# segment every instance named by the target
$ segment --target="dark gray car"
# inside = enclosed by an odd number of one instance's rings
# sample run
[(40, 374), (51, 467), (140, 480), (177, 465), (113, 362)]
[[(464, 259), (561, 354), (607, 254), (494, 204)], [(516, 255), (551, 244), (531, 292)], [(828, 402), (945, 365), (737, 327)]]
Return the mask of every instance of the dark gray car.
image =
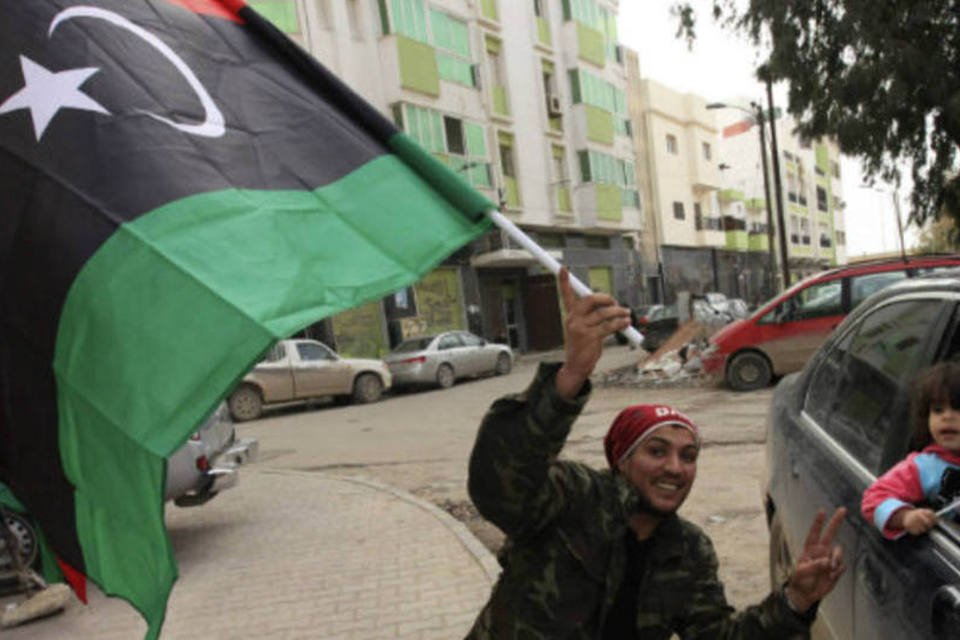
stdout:
[(820, 606), (819, 618), (824, 637), (838, 639), (901, 640), (910, 638), (943, 639), (960, 637), (960, 528), (955, 521), (942, 521), (927, 535), (888, 541), (860, 513), (860, 501), (867, 486), (908, 453), (911, 430), (909, 414), (911, 385), (921, 369), (939, 360), (960, 358), (960, 276), (902, 281), (870, 297), (848, 316), (800, 372), (784, 378), (776, 389), (769, 416), (767, 446), (767, 505), (770, 527), (771, 581), (781, 584), (817, 510), (845, 506), (849, 516), (839, 535), (848, 568), (833, 592)]

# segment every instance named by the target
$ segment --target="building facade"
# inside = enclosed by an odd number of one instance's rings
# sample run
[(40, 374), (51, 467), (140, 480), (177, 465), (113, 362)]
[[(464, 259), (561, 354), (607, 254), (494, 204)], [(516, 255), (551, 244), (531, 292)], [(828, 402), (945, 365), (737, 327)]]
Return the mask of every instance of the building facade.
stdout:
[[(695, 294), (717, 291), (755, 304), (767, 299), (783, 287), (777, 252), (776, 207), (772, 159), (768, 158), (769, 184), (765, 186), (759, 132), (752, 117), (753, 107), (710, 105), (701, 96), (677, 92), (653, 80), (642, 78), (635, 53), (628, 52), (628, 93), (635, 132), (635, 151), (640, 161), (639, 191), (645, 203), (641, 242), (642, 277), (647, 301), (673, 301), (680, 290)], [(832, 141), (804, 142), (793, 133), (794, 121), (781, 116), (777, 124), (788, 262), (792, 282), (826, 267), (846, 261), (842, 192), (838, 147)], [(768, 185), (772, 215), (768, 214)], [(771, 137), (768, 130), (766, 144), (769, 151)]]
[[(617, 0), (263, 0), (250, 3), (429, 151), (500, 206), (502, 212), (595, 289), (610, 292), (630, 305), (638, 302), (641, 269), (638, 250), (643, 225), (631, 120), (627, 109), (624, 51), (617, 41)], [(470, 246), (458, 251), (427, 277), (408, 289), (314, 325), (304, 332), (324, 340), (345, 354), (376, 356), (406, 337), (461, 327), (520, 350), (549, 349), (563, 344), (556, 280), (496, 229)]]

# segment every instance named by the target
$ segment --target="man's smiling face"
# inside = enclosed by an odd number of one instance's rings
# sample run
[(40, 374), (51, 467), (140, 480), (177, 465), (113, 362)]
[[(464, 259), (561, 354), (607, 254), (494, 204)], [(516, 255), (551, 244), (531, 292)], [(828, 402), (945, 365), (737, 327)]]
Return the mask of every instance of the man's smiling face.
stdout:
[(689, 493), (696, 475), (699, 446), (693, 433), (685, 427), (674, 425), (666, 425), (658, 428), (641, 442), (627, 458), (619, 463), (618, 469), (633, 485), (643, 504), (642, 510), (657, 516), (666, 516), (674, 513), (682, 504)]

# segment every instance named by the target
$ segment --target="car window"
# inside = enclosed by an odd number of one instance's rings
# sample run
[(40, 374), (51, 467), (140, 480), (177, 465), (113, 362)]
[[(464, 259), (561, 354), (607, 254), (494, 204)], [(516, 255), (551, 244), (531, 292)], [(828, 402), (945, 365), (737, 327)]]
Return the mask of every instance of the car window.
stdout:
[(478, 347), (483, 345), (483, 340), (475, 335), (468, 333), (461, 333), (459, 335), (462, 341), (465, 346), (474, 347)]
[(430, 335), (429, 337), (425, 337), (410, 339), (403, 342), (396, 346), (393, 350), (394, 353), (407, 353), (425, 350), (427, 348), (434, 338)]
[(282, 343), (277, 343), (267, 352), (262, 361), (268, 363), (281, 361), (285, 356), (285, 349)]
[[(814, 386), (833, 384), (836, 391), (825, 427), (844, 447), (868, 469), (876, 474), (879, 470), (886, 436), (893, 430), (909, 429), (905, 394), (910, 382), (925, 363), (924, 347), (936, 324), (940, 302), (935, 300), (908, 300), (888, 304), (864, 316), (858, 326), (853, 329), (839, 369), (831, 372), (824, 366), (824, 380), (818, 380)], [(811, 415), (819, 410), (810, 405)], [(823, 407), (818, 411), (822, 418)]]
[(455, 334), (448, 334), (440, 338), (438, 345), (438, 349), (441, 350), (456, 348), (462, 346), (462, 343), (459, 337)]
[(320, 344), (306, 342), (308, 343), (297, 343), (296, 347), (302, 361), (311, 361), (332, 360), (336, 358), (329, 349)]
[(792, 308), (787, 319), (794, 320), (808, 319), (834, 315), (843, 313), (841, 301), (841, 280), (836, 280), (812, 285), (800, 291), (790, 300)]
[(875, 292), (907, 277), (905, 270), (892, 271), (855, 276), (850, 278), (851, 298), (851, 308), (855, 307), (866, 298)]

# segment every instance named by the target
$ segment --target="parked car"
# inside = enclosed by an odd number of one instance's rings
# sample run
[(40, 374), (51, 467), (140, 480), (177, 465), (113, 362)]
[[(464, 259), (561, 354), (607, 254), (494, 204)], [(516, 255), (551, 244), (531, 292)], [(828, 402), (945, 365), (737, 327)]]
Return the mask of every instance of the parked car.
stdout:
[(320, 341), (304, 339), (280, 340), (243, 379), (229, 396), (228, 403), (231, 414), (236, 421), (252, 420), (261, 416), (265, 406), (283, 406), (307, 403), (318, 399), (331, 397), (341, 401), (351, 400), (356, 403), (369, 403), (378, 401), (385, 390), (391, 388), (392, 376), (382, 360), (343, 358)]
[(253, 438), (236, 439), (235, 427), (226, 404), (222, 403), (202, 424), (195, 434), (167, 459), (165, 500), (173, 500), (177, 506), (196, 506), (205, 503), (225, 489), (235, 486), (238, 478), (238, 468), (258, 458), (258, 441)]
[(467, 331), (450, 331), (435, 335), (412, 338), (400, 343), (384, 358), (396, 385), (435, 385), (442, 388), (447, 388), (453, 385), (457, 379), (488, 374), (505, 375), (512, 369), (514, 356), (509, 345), (490, 342)]
[(651, 321), (652, 317), (658, 310), (663, 308), (664, 304), (651, 304), (649, 305), (642, 305), (634, 308), (633, 311), (632, 318), (634, 327), (639, 330), (643, 328)]
[(710, 337), (710, 345), (703, 355), (704, 372), (722, 377), (733, 390), (750, 390), (767, 386), (777, 377), (799, 370), (845, 316), (872, 293), (897, 281), (960, 265), (960, 255), (939, 255), (863, 263), (836, 268), (808, 277), (764, 304), (748, 318), (733, 322)]
[[(239, 467), (257, 460), (259, 448), (255, 438), (237, 439), (234, 426), (225, 403), (221, 404), (201, 425), (194, 435), (167, 459), (164, 499), (182, 507), (198, 506), (204, 504), (223, 491), (237, 484)], [(35, 523), (26, 509), (5, 485), (0, 481), (0, 502), (6, 509), (6, 524), (16, 541), (24, 566), (35, 567), (39, 564), (40, 545)], [(4, 536), (0, 536), (0, 588), (17, 583), (10, 551), (4, 541)]]
[(772, 585), (781, 585), (817, 511), (845, 505), (849, 512), (836, 540), (842, 545), (847, 569), (832, 593), (820, 605), (818, 618), (824, 637), (839, 640), (857, 638), (877, 640), (960, 638), (960, 527), (955, 520), (941, 520), (929, 534), (888, 541), (859, 511), (864, 488), (908, 453), (910, 438), (910, 388), (919, 370), (939, 360), (960, 358), (960, 270), (953, 275), (906, 280), (884, 289), (857, 307), (815, 353), (801, 372), (784, 378), (775, 391), (768, 418), (766, 504), (770, 533), (770, 568)]

